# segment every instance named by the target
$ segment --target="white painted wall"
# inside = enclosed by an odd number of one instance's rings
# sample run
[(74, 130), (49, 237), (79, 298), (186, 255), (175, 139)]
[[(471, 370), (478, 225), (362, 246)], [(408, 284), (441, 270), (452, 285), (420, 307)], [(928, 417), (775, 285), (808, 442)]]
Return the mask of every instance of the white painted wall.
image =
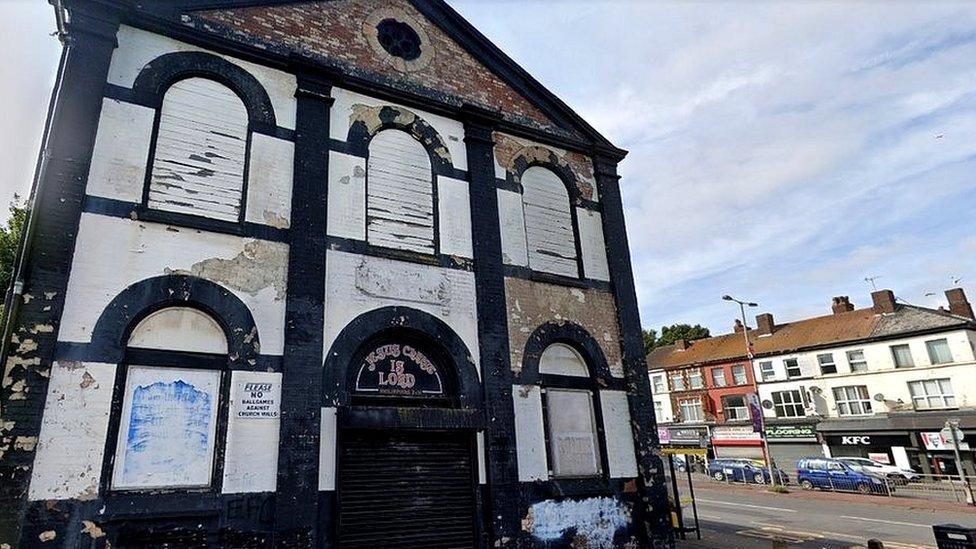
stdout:
[(319, 486), (319, 491), (334, 491), (336, 486), (337, 431), (337, 409), (333, 407), (324, 407), (321, 409), (320, 426)]
[(411, 263), (330, 250), (327, 254), (324, 351), (327, 355), (335, 339), (344, 327), (358, 316), (369, 311), (388, 306), (406, 306), (426, 312), (444, 321), (463, 341), (471, 354), (475, 367), (479, 368), (479, 355), (474, 275), (470, 272)]
[(328, 235), (364, 241), (366, 238), (366, 161), (362, 158), (333, 151), (329, 152), (328, 212), (327, 229)]
[[(259, 333), (262, 353), (276, 355), (282, 354), (288, 245), (153, 223), (82, 213), (59, 335), (59, 341), (88, 342), (91, 338), (91, 330), (109, 302), (131, 284), (149, 278), (175, 272), (195, 272), (227, 288), (243, 301), (254, 317)], [(218, 271), (227, 266), (226, 261), (241, 265), (222, 274)]]
[(294, 144), (290, 141), (252, 132), (247, 187), (246, 221), (282, 228), (287, 228), (290, 224), (291, 206), (294, 166)]
[(460, 170), (467, 170), (466, 148), (463, 139), (465, 134), (463, 123), (452, 119), (428, 112), (370, 97), (338, 87), (333, 87), (331, 93), (334, 98), (334, 102), (330, 112), (330, 137), (345, 142), (354, 117), (354, 111), (356, 104), (371, 107), (394, 106), (414, 113), (428, 123), (441, 136), (453, 162), (454, 167)]
[(521, 194), (516, 192), (498, 189), (497, 194), (499, 213), (502, 254), (502, 261), (506, 264), (528, 267), (528, 255), (524, 213)]
[(600, 390), (600, 396), (606, 442), (609, 477), (614, 478), (630, 478), (638, 475), (634, 442), (626, 391)]
[(276, 490), (278, 467), (278, 457), (280, 418), (280, 410), (277, 418), (238, 417), (242, 399), (248, 397), (244, 387), (248, 382), (259, 383), (270, 383), (272, 388), (266, 396), (281, 405), (281, 373), (263, 372), (233, 371), (231, 380), (230, 397), (222, 489), (223, 493), (272, 492)]
[(584, 276), (588, 278), (606, 281), (610, 280), (602, 222), (602, 217), (600, 213), (581, 208), (576, 208)]
[[(123, 25), (117, 34), (118, 47), (114, 50), (107, 79), (109, 83), (127, 88), (131, 88), (140, 71), (154, 59), (165, 53), (195, 51), (209, 51), (164, 36)], [(297, 86), (296, 77), (292, 74), (227, 56), (215, 54), (249, 72), (260, 82), (267, 92), (275, 112), (276, 119), (279, 126), (289, 129), (295, 129), (296, 105), (295, 93)]]
[[(657, 418), (657, 423), (670, 423), (674, 421), (674, 414), (669, 391), (669, 387), (666, 373), (660, 369), (649, 371), (649, 378), (653, 396), (653, 401), (656, 407), (660, 403), (661, 413)], [(664, 390), (660, 392), (654, 390), (654, 377), (660, 377), (663, 384)]]
[(155, 114), (155, 109), (104, 98), (94, 147), (86, 190), (90, 195), (137, 203), (142, 201), (147, 164)]
[(516, 446), (520, 481), (527, 482), (538, 480), (548, 480), (548, 467), (542, 404), (541, 397), (541, 388), (536, 385), (513, 385), (514, 419), (516, 435)]
[(437, 190), (440, 253), (467, 258), (473, 258), (471, 214), (468, 183), (464, 181), (439, 175), (436, 180)]
[[(866, 385), (870, 395), (883, 394), (887, 402), (883, 403), (872, 400), (873, 413), (912, 409), (911, 397), (907, 382), (927, 379), (950, 378), (958, 407), (976, 407), (976, 376), (971, 374), (976, 361), (971, 343), (972, 331), (958, 330), (938, 334), (904, 338), (855, 346), (845, 346), (803, 353), (757, 358), (754, 362), (755, 377), (761, 380), (759, 362), (769, 360), (773, 361), (777, 381), (758, 383), (760, 398), (772, 400), (771, 393), (777, 391), (816, 387), (820, 390), (810, 393), (817, 412), (828, 417), (838, 417), (832, 388), (853, 385)], [(954, 362), (949, 364), (932, 365), (924, 342), (943, 338), (947, 340)], [(916, 366), (908, 368), (895, 368), (890, 346), (908, 343)], [(847, 350), (863, 350), (867, 364), (868, 372), (852, 373), (846, 354)], [(839, 373), (822, 375), (816, 355), (829, 352), (833, 355)], [(805, 377), (785, 381), (784, 359), (796, 358)], [(774, 417), (774, 410), (765, 410), (766, 417)]]
[(32, 437), (20, 437), (14, 440), (14, 445), (31, 446), (36, 442), (37, 446), (28, 496), (30, 500), (92, 499), (98, 496), (116, 369), (114, 364), (71, 362), (55, 362), (52, 367), (39, 439), (35, 441)]

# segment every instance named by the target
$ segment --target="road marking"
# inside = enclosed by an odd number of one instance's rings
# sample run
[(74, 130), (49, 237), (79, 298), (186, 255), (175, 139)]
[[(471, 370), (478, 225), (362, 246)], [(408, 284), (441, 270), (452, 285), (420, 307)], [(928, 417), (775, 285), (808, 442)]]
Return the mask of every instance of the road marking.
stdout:
[(897, 525), (911, 526), (918, 527), (927, 528), (931, 528), (931, 525), (887, 520), (866, 518), (862, 517), (850, 516), (842, 516), (839, 518), (844, 518), (852, 520), (875, 522), (879, 523)]
[(753, 505), (748, 504), (724, 502), (720, 501), (704, 499), (698, 498), (698, 502), (737, 507), (742, 507), (775, 511), (778, 511), (792, 513), (796, 513), (797, 510), (782, 508)]

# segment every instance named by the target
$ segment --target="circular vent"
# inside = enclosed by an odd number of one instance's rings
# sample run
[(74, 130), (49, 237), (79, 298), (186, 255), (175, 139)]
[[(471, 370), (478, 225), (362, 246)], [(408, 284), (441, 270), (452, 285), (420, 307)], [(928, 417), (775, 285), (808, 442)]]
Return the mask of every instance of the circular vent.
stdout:
[(421, 39), (417, 32), (409, 25), (391, 18), (386, 18), (377, 25), (377, 39), (385, 51), (391, 55), (407, 61), (413, 61), (419, 58), (421, 54)]

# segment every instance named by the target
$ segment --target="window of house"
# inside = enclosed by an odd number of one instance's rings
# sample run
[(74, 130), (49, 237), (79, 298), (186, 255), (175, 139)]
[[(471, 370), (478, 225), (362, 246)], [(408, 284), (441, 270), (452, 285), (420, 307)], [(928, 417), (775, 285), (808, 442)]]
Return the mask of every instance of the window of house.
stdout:
[(750, 417), (747, 405), (743, 396), (740, 395), (736, 396), (729, 396), (723, 397), (723, 407), (726, 421), (748, 420)]
[(919, 410), (953, 408), (957, 406), (951, 384), (949, 378), (939, 378), (941, 379), (922, 380), (909, 382), (908, 384), (915, 409)]
[(670, 376), (672, 391), (681, 391), (685, 390), (685, 386), (684, 379), (681, 373), (675, 373)]
[(772, 395), (776, 417), (805, 417), (804, 404), (801, 391), (797, 390), (788, 390), (784, 391), (773, 392)]
[[(164, 489), (204, 489), (213, 486), (217, 448), (221, 447), (217, 426), (227, 414), (227, 402), (220, 390), (223, 378), (227, 375), (227, 343), (225, 334), (218, 324), (205, 314), (192, 308), (172, 307), (149, 315), (136, 326), (128, 340), (126, 353), (122, 399), (116, 411), (119, 423), (111, 475), (110, 490), (129, 491)], [(186, 367), (172, 367), (171, 363), (183, 363)]]
[(166, 91), (160, 109), (146, 202), (148, 208), (205, 217), (225, 221), (238, 222), (242, 217), (245, 166), (247, 156), (249, 119), (245, 105), (234, 91), (220, 83), (206, 78), (194, 77), (176, 82)]
[(655, 419), (659, 422), (663, 421), (663, 404), (659, 401), (654, 402)]
[(378, 132), (370, 141), (368, 152), (366, 185), (367, 191), (367, 239), (369, 243), (378, 246), (428, 254), (435, 253), (435, 213), (433, 172), (429, 155), (421, 143), (410, 134), (398, 129), (389, 129)]
[(914, 363), (909, 345), (907, 344), (901, 344), (899, 345), (893, 345), (890, 347), (894, 362), (896, 368), (914, 367)]
[(725, 373), (724, 368), (713, 368), (711, 371), (712, 381), (714, 387), (724, 387), (727, 385)]
[(701, 371), (697, 370), (688, 373), (688, 377), (689, 385), (691, 389), (700, 389), (704, 387), (703, 377)]
[(866, 372), (868, 369), (863, 350), (859, 349), (855, 350), (847, 351), (846, 356), (852, 372)]
[(652, 377), (653, 391), (655, 394), (667, 392), (664, 381), (664, 375), (656, 375)]
[(817, 357), (818, 362), (822, 375), (837, 373), (837, 370), (832, 353), (825, 353), (823, 354), (818, 354)]
[(700, 399), (697, 398), (693, 399), (681, 399), (678, 402), (682, 422), (700, 422), (704, 420), (704, 415), (702, 403)]
[(568, 190), (563, 181), (552, 171), (542, 167), (535, 166), (525, 170), (521, 177), (526, 234), (528, 247), (529, 265), (532, 270), (574, 277), (579, 276), (571, 206)]
[(842, 416), (846, 416), (869, 415), (873, 413), (871, 400), (866, 386), (862, 385), (852, 386), (837, 387), (833, 389), (834, 396), (837, 406), (838, 414)]
[(944, 364), (953, 362), (952, 355), (946, 338), (941, 339), (926, 341), (926, 346), (931, 365), (932, 364)]
[(743, 385), (747, 384), (747, 380), (746, 369), (745, 365), (733, 365), (732, 370), (733, 378), (735, 385)]
[(549, 449), (550, 468), (554, 477), (579, 477), (596, 476), (602, 474), (599, 433), (597, 427), (597, 417), (594, 399), (595, 389), (579, 388), (591, 380), (591, 371), (582, 357), (572, 346), (556, 342), (545, 349), (539, 360), (539, 373), (545, 376), (544, 403), (546, 414), (546, 433)]
[(800, 377), (802, 374), (801, 370), (798, 364), (798, 361), (795, 357), (790, 359), (784, 359), (784, 364), (788, 378)]
[(760, 361), (759, 365), (761, 376), (762, 381), (770, 381), (775, 379), (775, 370), (772, 361)]

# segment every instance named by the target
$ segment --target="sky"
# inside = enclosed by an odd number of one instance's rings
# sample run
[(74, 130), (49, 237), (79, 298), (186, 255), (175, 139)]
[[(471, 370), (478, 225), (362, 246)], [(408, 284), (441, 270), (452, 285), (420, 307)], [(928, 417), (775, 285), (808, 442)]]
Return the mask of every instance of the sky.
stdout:
[[(630, 155), (619, 167), (642, 323), (653, 328), (680, 322), (706, 325), (716, 334), (729, 332), (739, 308), (720, 299), (724, 293), (761, 304), (747, 314), (772, 313), (778, 322), (829, 313), (830, 297), (848, 294), (857, 307), (870, 305), (871, 278), (907, 303), (936, 307), (945, 301), (941, 291), (960, 284), (976, 300), (976, 19), (976, 3), (899, 2), (663, 2), (450, 0), (450, 4), (528, 71)], [(49, 5), (37, 0), (0, 0), (0, 121), (0, 203), (29, 188), (59, 51)]]

